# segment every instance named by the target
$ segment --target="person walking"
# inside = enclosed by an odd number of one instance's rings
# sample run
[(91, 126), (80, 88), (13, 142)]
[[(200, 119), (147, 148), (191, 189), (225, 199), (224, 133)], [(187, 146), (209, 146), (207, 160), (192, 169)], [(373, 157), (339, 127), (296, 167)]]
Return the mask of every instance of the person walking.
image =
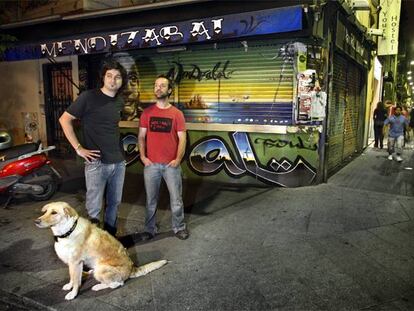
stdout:
[(393, 155), (395, 151), (396, 154), (395, 159), (399, 162), (403, 161), (402, 156), (402, 151), (404, 139), (404, 128), (408, 125), (408, 121), (406, 117), (401, 114), (402, 110), (401, 106), (396, 106), (394, 114), (390, 116), (384, 121), (384, 125), (389, 125), (390, 127), (388, 135), (388, 154), (389, 152), (388, 160), (393, 160)]
[[(413, 105), (410, 109), (409, 118), (409, 128), (408, 132), (409, 134), (410, 140), (413, 139), (414, 139), (414, 109)], [(413, 132), (412, 134), (410, 133), (411, 131)]]
[(169, 102), (169, 97), (173, 91), (172, 81), (165, 76), (160, 76), (155, 80), (154, 89), (154, 94), (156, 98), (156, 103), (145, 109), (140, 118), (138, 138), (140, 157), (144, 165), (144, 180), (146, 192), (146, 205), (145, 226), (144, 231), (141, 236), (142, 240), (152, 239), (157, 234), (156, 221), (156, 213), (161, 179), (165, 180), (170, 196), (170, 206), (172, 214), (172, 228), (174, 233), (177, 238), (184, 240), (188, 238), (189, 234), (184, 221), (184, 207), (182, 199), (182, 180), (180, 163), (185, 153), (186, 137), (185, 119), (183, 113)]
[(382, 101), (378, 102), (373, 114), (374, 128), (374, 140), (375, 138), (374, 147), (376, 148), (381, 147), (379, 148), (383, 149), (383, 144), (384, 132), (383, 128), (384, 126), (384, 122), (387, 117), (388, 113), (383, 103)]
[[(62, 115), (59, 120), (66, 137), (79, 156), (85, 160), (86, 199), (86, 209), (91, 221), (99, 225), (104, 195), (106, 189), (106, 204), (103, 228), (114, 236), (116, 235), (117, 213), (121, 202), (125, 173), (125, 165), (124, 154), (121, 147), (119, 129), (118, 125), (123, 107), (123, 100), (119, 95), (127, 82), (127, 75), (123, 66), (114, 60), (110, 59), (103, 63), (100, 74), (100, 88), (84, 91), (67, 109)], [(76, 118), (81, 120), (83, 142), (81, 144), (75, 132), (73, 122)]]

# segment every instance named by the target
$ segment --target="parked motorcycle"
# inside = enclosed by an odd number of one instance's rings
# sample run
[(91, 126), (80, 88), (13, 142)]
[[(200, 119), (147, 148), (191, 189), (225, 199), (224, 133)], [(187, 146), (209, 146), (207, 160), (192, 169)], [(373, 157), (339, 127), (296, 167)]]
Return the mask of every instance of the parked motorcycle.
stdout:
[(12, 198), (25, 195), (36, 201), (41, 201), (50, 199), (55, 193), (61, 181), (61, 176), (57, 170), (53, 167), (45, 152), (55, 149), (55, 145), (43, 148), (40, 142), (14, 146), (0, 151), (0, 193), (8, 196), (7, 202), (5, 203), (4, 208), (7, 208)]

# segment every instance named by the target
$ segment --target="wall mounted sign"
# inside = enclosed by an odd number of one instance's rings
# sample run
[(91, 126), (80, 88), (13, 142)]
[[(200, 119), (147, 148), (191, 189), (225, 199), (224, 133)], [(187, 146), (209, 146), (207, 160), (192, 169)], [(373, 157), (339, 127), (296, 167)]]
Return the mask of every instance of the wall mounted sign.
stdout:
[(380, 3), (382, 9), (381, 9), (379, 17), (379, 29), (382, 30), (384, 35), (378, 39), (378, 55), (396, 55), (398, 52), (398, 46), (399, 26), (400, 22), (401, 0), (381, 0)]
[(100, 33), (67, 37), (57, 41), (41, 42), (37, 44), (20, 46), (11, 49), (6, 52), (6, 60), (17, 60), (64, 56), (69, 55), (97, 53), (145, 48), (187, 44), (201, 42), (216, 41), (222, 39), (234, 38), (297, 31), (302, 29), (302, 15), (303, 11), (301, 6), (292, 6), (244, 13), (227, 15), (162, 25), (131, 28), (115, 32)]

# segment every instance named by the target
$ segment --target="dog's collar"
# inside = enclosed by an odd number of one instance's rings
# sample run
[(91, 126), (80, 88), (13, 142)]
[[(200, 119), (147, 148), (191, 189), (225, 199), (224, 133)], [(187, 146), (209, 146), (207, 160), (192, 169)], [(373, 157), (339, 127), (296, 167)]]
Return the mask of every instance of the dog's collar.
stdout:
[(77, 218), (70, 230), (64, 234), (63, 235), (55, 236), (54, 237), (55, 242), (58, 242), (58, 238), (65, 238), (69, 236), (75, 229), (78, 221), (78, 220)]

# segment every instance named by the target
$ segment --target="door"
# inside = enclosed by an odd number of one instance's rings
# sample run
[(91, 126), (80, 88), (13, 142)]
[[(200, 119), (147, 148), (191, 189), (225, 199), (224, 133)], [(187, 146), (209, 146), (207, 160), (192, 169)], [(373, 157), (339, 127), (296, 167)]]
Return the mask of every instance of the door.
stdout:
[(57, 147), (51, 154), (58, 157), (71, 158), (75, 158), (76, 154), (64, 135), (63, 131), (59, 123), (59, 117), (73, 101), (72, 78), (72, 64), (69, 62), (60, 63), (46, 64), (43, 67), (45, 98), (45, 104), (46, 124), (48, 145), (53, 145)]
[(334, 60), (332, 86), (332, 91), (329, 103), (329, 126), (328, 131), (329, 135), (328, 166), (328, 175), (331, 175), (341, 167), (355, 155), (362, 150), (363, 143), (365, 102), (365, 82), (363, 78), (364, 72), (356, 65), (349, 61), (338, 53), (335, 53)]

